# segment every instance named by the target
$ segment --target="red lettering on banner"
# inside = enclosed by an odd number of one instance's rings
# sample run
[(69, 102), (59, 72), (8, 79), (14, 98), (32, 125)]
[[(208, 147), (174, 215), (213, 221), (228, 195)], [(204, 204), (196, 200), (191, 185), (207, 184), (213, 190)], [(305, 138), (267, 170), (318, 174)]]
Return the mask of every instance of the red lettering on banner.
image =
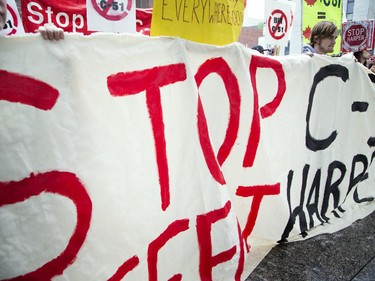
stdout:
[(156, 156), (158, 167), (159, 179), (161, 191), (162, 210), (166, 210), (170, 203), (169, 180), (168, 162), (167, 158), (163, 116), (160, 92), (160, 88), (177, 82), (186, 80), (187, 77), (185, 65), (181, 63), (179, 64), (175, 64), (156, 67), (144, 70), (124, 73), (118, 73), (107, 78), (107, 86), (112, 96), (124, 96), (137, 94), (143, 91), (146, 91), (146, 102), (152, 126), (155, 142)]
[[(252, 56), (250, 67), (250, 76), (254, 92), (254, 100), (253, 117), (247, 146), (243, 162), (243, 167), (253, 167), (254, 162), (260, 139), (261, 130), (260, 121), (260, 117), (265, 118), (272, 116), (279, 106), (286, 91), (285, 75), (281, 63), (273, 59), (257, 56)], [(246, 187), (242, 186), (237, 187), (236, 195), (244, 197), (254, 196), (251, 206), (246, 224), (242, 234), (245, 242), (250, 235), (255, 225), (262, 199), (266, 195), (276, 195), (280, 193), (280, 183), (272, 185), (250, 186)], [(259, 68), (269, 68), (273, 69), (277, 77), (278, 85), (278, 89), (274, 99), (259, 109), (258, 89), (257, 88), (256, 73)], [(246, 244), (248, 253), (249, 251), (248, 244)]]
[(53, 277), (62, 274), (65, 269), (75, 260), (76, 256), (85, 240), (90, 225), (92, 210), (92, 203), (90, 198), (84, 187), (76, 176), (72, 173), (56, 171), (52, 171), (36, 175), (32, 174), (27, 178), (20, 181), (0, 182), (0, 207), (24, 201), (33, 196), (38, 196), (43, 192), (47, 192), (64, 196), (70, 199), (76, 207), (77, 215), (77, 224), (73, 234), (70, 239), (66, 248), (58, 257), (48, 262), (34, 271), (18, 277), (7, 279), (10, 280), (49, 280)]
[[(19, 280), (24, 278), (49, 279), (62, 273), (74, 260), (84, 241), (90, 225), (92, 207), (90, 199), (83, 186), (76, 187), (80, 182), (73, 174), (61, 172), (50, 172), (34, 176), (33, 174), (28, 178), (16, 183), (0, 183), (0, 207), (5, 204), (11, 204), (25, 200), (34, 195), (38, 195), (43, 191), (57, 193), (72, 199), (77, 208), (77, 227), (64, 252), (57, 258), (47, 263), (35, 271), (10, 280)], [(163, 111), (161, 97), (161, 88), (187, 79), (185, 63), (179, 63), (142, 70), (117, 73), (107, 77), (107, 86), (111, 95), (115, 97), (134, 95), (145, 91), (146, 103), (151, 123), (154, 140), (156, 159), (160, 185), (161, 207), (164, 212), (170, 204), (169, 173)], [(200, 66), (194, 78), (198, 88), (209, 74), (218, 74), (224, 83), (229, 103), (229, 117), (225, 136), (216, 156), (210, 140), (207, 121), (200, 96), (198, 96), (197, 113), (197, 124), (200, 143), (206, 163), (211, 174), (218, 183), (225, 184), (225, 179), (220, 167), (230, 155), (238, 135), (241, 109), (241, 94), (238, 80), (225, 60), (221, 57), (207, 60)], [(253, 167), (261, 132), (260, 119), (270, 117), (275, 113), (281, 102), (286, 90), (285, 78), (281, 63), (275, 60), (253, 55), (250, 66), (250, 76), (254, 92), (254, 110), (250, 133), (243, 162), (243, 167)], [(0, 70), (0, 82), (3, 86), (0, 90), (0, 100), (23, 103), (44, 110), (49, 110), (56, 104), (59, 92), (48, 84), (27, 76)], [(196, 228), (200, 253), (199, 273), (202, 280), (212, 280), (212, 270), (216, 265), (231, 260), (237, 251), (237, 245), (214, 256), (212, 252), (211, 228), (214, 223), (229, 216), (232, 202), (228, 201), (223, 208), (197, 216)], [(248, 186), (239, 186), (236, 192), (237, 196), (248, 197), (253, 196), (251, 207), (243, 233), (238, 225), (240, 254), (235, 279), (240, 280), (244, 264), (244, 241), (249, 237), (254, 228), (262, 200), (265, 195), (276, 195), (280, 193), (280, 183), (272, 185)], [(180, 233), (189, 229), (189, 219), (173, 221), (162, 234), (149, 244), (147, 260), (150, 280), (157, 280), (158, 274), (157, 262), (159, 250), (171, 239)], [(278, 90), (273, 100), (259, 108), (256, 73), (259, 68), (270, 68), (277, 74)], [(122, 264), (109, 280), (113, 281), (121, 279), (140, 264), (138, 256), (134, 256)], [(8, 184), (28, 187), (19, 190), (17, 194), (8, 191)], [(182, 274), (175, 274), (169, 281), (182, 281)], [(3, 203), (13, 199), (12, 203)], [(69, 189), (66, 185), (74, 186)]]
[(237, 220), (238, 235), (240, 244), (240, 253), (239, 258), (238, 267), (235, 274), (235, 281), (239, 281), (241, 280), (241, 276), (243, 272), (244, 268), (245, 259), (244, 246), (244, 240), (242, 234), (242, 230)]
[[(259, 143), (261, 130), (260, 125), (260, 117), (265, 118), (272, 116), (280, 104), (285, 93), (286, 89), (285, 74), (281, 63), (273, 59), (257, 56), (252, 56), (250, 67), (250, 72), (251, 82), (253, 86), (254, 94), (254, 107), (253, 118), (251, 126), (250, 133), (245, 155), (243, 162), (243, 167), (251, 167), (253, 166), (257, 150)], [(277, 77), (278, 85), (278, 89), (276, 95), (272, 101), (265, 105), (260, 108), (260, 115), (259, 117), (259, 106), (258, 93), (256, 79), (256, 73), (258, 68), (269, 68), (273, 69)]]
[(242, 233), (245, 242), (250, 235), (255, 225), (256, 220), (259, 212), (260, 206), (262, 200), (265, 195), (276, 195), (280, 193), (280, 183), (277, 184), (271, 185), (249, 186), (239, 186), (236, 191), (236, 195), (243, 197), (248, 197), (253, 196), (253, 199), (248, 217), (245, 227)]
[(175, 275), (169, 279), (167, 280), (170, 281), (181, 281), (182, 279), (182, 275), (178, 274), (176, 275)]
[(222, 58), (215, 58), (206, 61), (200, 66), (195, 76), (196, 83), (199, 88), (203, 80), (210, 74), (215, 73), (219, 75), (223, 81), (228, 95), (230, 110), (228, 126), (224, 140), (219, 150), (216, 159), (209, 136), (207, 122), (200, 97), (198, 97), (198, 129), (200, 142), (207, 165), (214, 179), (221, 184), (225, 184), (225, 180), (220, 168), (217, 164), (217, 160), (221, 166), (222, 165), (230, 153), (238, 134), (239, 127), (240, 111), (241, 99), (239, 85), (238, 81), (235, 75), (234, 75), (226, 61)]
[[(149, 244), (148, 253), (148, 259), (149, 281), (158, 281), (157, 275), (158, 253), (161, 248), (172, 238), (176, 236), (180, 233), (189, 229), (189, 219), (183, 219), (181, 220), (177, 220), (170, 224), (167, 228), (159, 237)], [(182, 280), (182, 274), (175, 274), (170, 280)]]
[(227, 217), (230, 212), (232, 202), (228, 201), (223, 208), (211, 211), (206, 214), (200, 215), (197, 216), (197, 230), (198, 240), (200, 252), (200, 257), (199, 272), (201, 280), (212, 280), (212, 268), (219, 264), (232, 259), (236, 252), (236, 246), (234, 246), (230, 249), (213, 256), (212, 250), (211, 229), (211, 225), (218, 221)]
[(133, 257), (129, 259), (120, 266), (116, 272), (112, 277), (107, 280), (110, 281), (118, 281), (122, 280), (125, 275), (129, 272), (133, 270), (139, 263), (139, 259), (137, 256), (133, 256)]
[(35, 107), (42, 110), (50, 110), (55, 104), (58, 98), (59, 94), (58, 90), (54, 88), (48, 84), (44, 82), (18, 73), (14, 73), (3, 70), (0, 70), (0, 100), (5, 100), (11, 102), (20, 103), (31, 106)]

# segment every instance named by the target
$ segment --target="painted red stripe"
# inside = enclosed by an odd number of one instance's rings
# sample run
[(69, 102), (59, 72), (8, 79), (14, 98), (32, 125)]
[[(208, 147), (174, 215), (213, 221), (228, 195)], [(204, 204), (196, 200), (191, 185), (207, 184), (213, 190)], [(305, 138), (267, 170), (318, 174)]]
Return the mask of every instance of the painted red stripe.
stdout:
[(31, 106), (35, 107), (42, 110), (50, 110), (54, 106), (57, 101), (59, 94), (58, 90), (46, 83), (37, 79), (17, 73), (14, 73), (3, 70), (0, 69), (0, 100), (5, 100), (11, 102), (20, 103)]

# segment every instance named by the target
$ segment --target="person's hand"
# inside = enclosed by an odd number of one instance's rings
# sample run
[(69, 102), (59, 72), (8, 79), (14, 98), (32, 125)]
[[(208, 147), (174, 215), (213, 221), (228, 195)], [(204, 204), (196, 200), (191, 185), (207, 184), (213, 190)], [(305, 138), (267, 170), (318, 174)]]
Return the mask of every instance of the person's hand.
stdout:
[(45, 24), (44, 26), (40, 26), (36, 32), (40, 33), (43, 39), (48, 40), (59, 40), (64, 39), (64, 33), (63, 29), (59, 28), (52, 24)]
[(375, 64), (373, 64), (370, 69), (370, 72), (371, 70), (374, 74), (375, 72)]

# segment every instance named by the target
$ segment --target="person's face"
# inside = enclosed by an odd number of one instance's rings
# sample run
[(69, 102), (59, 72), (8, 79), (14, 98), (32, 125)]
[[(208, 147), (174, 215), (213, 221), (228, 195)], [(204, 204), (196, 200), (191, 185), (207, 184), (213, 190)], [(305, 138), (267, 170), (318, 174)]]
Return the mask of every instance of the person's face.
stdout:
[(371, 56), (372, 55), (370, 50), (363, 50), (363, 54), (362, 52), (363, 56), (363, 58), (367, 59), (366, 60), (370, 58)]
[(2, 30), (4, 26), (6, 21), (7, 11), (6, 4), (6, 0), (0, 0), (0, 30)]
[(329, 37), (321, 39), (320, 38), (320, 42), (318, 42), (318, 53), (323, 54), (325, 54), (333, 52), (337, 37), (338, 37), (338, 31), (335, 31), (334, 34)]

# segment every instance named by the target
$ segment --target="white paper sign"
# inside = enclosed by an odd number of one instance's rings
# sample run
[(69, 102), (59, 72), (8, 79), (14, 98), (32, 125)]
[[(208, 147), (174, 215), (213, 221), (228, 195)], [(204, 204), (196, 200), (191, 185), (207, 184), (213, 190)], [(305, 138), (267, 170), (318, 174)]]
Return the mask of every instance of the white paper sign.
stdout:
[(286, 2), (282, 1), (272, 0), (267, 0), (265, 7), (265, 18), (266, 22), (265, 27), (265, 42), (268, 44), (280, 46), (284, 47), (288, 45), (289, 36), (292, 23), (292, 6)]
[(89, 30), (98, 31), (116, 32), (125, 33), (136, 33), (136, 4), (134, 0), (86, 0), (87, 14), (87, 22)]

